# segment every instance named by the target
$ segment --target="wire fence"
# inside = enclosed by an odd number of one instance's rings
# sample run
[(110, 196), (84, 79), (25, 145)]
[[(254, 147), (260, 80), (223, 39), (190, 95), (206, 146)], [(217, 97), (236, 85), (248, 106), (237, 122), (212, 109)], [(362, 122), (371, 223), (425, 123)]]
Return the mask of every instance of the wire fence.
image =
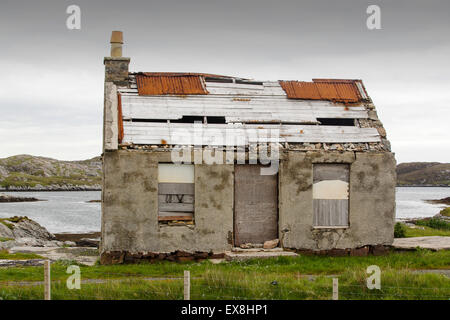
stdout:
[(357, 300), (389, 299), (408, 300), (450, 300), (450, 280), (440, 286), (387, 286), (383, 285), (378, 289), (371, 289), (364, 283), (347, 283), (344, 278), (340, 284), (338, 278), (326, 277), (315, 279), (306, 276), (293, 279), (282, 278), (277, 281), (269, 281), (252, 277), (244, 280), (236, 279), (232, 277), (222, 278), (215, 274), (191, 278), (189, 270), (185, 272), (183, 277), (163, 276), (153, 276), (146, 274), (118, 273), (105, 273), (99, 278), (80, 279), (78, 288), (69, 288), (68, 280), (51, 280), (50, 273), (50, 263), (46, 262), (44, 269), (43, 281), (16, 282), (12, 281), (0, 283), (0, 300), (13, 299), (62, 299), (109, 300), (114, 299), (155, 300), (159, 299), (170, 300), (295, 300), (310, 299)]

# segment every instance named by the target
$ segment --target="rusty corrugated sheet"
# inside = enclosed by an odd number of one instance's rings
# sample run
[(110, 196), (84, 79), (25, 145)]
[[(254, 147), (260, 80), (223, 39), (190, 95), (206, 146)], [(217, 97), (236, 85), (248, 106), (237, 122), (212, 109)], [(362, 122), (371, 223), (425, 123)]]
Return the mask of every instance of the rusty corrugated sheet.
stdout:
[(139, 95), (171, 95), (169, 94), (178, 95), (203, 95), (208, 94), (204, 82), (204, 76), (196, 74), (176, 73), (142, 73), (136, 75), (137, 86)]
[(328, 79), (314, 79), (313, 82), (287, 81), (278, 81), (290, 100), (291, 99), (320, 100), (326, 100), (345, 103), (354, 103), (362, 101), (363, 99), (359, 90), (356, 84), (356, 80)]
[(122, 110), (121, 95), (122, 94), (118, 93), (118, 143), (121, 144), (124, 136), (124, 132), (123, 119)]
[(354, 89), (358, 96), (361, 100), (370, 100), (365, 87), (362, 81), (363, 80), (357, 79), (353, 80), (347, 79), (313, 79), (313, 82), (318, 83), (322, 82), (323, 83), (333, 83), (339, 86), (340, 83), (352, 84)]

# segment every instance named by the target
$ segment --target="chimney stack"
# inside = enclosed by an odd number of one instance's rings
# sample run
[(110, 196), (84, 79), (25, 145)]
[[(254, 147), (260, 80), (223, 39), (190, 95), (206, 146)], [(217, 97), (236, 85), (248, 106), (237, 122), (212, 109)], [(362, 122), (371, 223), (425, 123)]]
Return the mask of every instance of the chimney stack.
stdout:
[(122, 31), (112, 31), (110, 43), (111, 45), (110, 57), (104, 57), (105, 73), (105, 82), (112, 82), (117, 85), (127, 85), (128, 79), (128, 70), (129, 66), (130, 58), (122, 57), (123, 34)]

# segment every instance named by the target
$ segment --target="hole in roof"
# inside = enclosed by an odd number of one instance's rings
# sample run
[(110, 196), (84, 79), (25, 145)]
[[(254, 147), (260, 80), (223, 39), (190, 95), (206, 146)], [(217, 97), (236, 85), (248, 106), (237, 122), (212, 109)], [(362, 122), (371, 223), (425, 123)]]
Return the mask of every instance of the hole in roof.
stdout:
[(225, 78), (209, 77), (205, 77), (205, 81), (208, 82), (226, 83), (233, 83), (233, 79), (229, 78)]
[(236, 80), (235, 83), (241, 84), (254, 85), (258, 85), (262, 86), (263, 84), (263, 82), (254, 81), (242, 80)]
[(170, 120), (171, 123), (192, 123), (199, 122), (203, 123), (204, 117), (202, 116), (182, 116), (182, 118), (180, 119), (174, 120)]
[(226, 120), (224, 116), (208, 116), (207, 119), (207, 123), (212, 124), (225, 124), (226, 122)]
[(350, 118), (317, 118), (321, 125), (326, 126), (355, 126), (355, 122), (354, 119)]

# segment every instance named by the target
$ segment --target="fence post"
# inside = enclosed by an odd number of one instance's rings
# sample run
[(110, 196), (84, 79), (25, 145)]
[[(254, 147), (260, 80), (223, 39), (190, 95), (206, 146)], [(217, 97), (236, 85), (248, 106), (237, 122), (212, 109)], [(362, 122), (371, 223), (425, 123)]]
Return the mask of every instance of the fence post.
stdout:
[(50, 260), (45, 260), (44, 263), (44, 300), (51, 300), (51, 288), (50, 269)]
[(186, 270), (184, 272), (184, 300), (190, 300), (190, 271)]
[(338, 293), (338, 278), (333, 278), (333, 291), (332, 300), (339, 300)]

